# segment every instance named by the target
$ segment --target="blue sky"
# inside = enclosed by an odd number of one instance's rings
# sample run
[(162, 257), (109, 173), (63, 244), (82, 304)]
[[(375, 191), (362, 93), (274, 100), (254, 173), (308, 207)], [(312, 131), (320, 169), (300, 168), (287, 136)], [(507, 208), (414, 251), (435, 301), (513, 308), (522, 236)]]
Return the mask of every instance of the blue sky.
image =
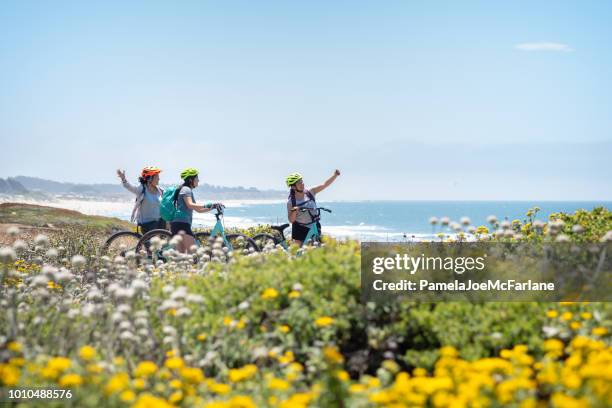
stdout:
[(612, 2), (480, 2), (476, 1), (420, 2), (318, 2), (204, 2), (69, 2), (5, 1), (0, 6), (0, 134), (2, 149), (0, 177), (22, 174), (76, 182), (115, 182), (114, 168), (125, 168), (133, 179), (141, 166), (154, 163), (164, 168), (163, 181), (175, 182), (181, 167), (198, 166), (206, 183), (282, 189), (286, 172), (302, 171), (307, 184), (320, 181), (338, 166), (344, 173), (325, 198), (335, 199), (612, 199), (612, 114), (612, 26)]

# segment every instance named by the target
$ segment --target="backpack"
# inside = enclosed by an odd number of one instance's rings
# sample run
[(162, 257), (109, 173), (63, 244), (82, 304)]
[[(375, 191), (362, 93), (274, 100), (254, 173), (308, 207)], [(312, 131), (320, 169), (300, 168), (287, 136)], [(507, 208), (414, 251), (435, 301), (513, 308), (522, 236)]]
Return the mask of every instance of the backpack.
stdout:
[(174, 220), (181, 212), (178, 208), (177, 203), (175, 197), (180, 190), (184, 186), (180, 185), (180, 186), (171, 187), (162, 192), (163, 193), (160, 205), (160, 215), (163, 220), (170, 222)]
[[(290, 192), (289, 197), (291, 201), (292, 207), (296, 207), (296, 203), (295, 192), (293, 189)], [(309, 200), (314, 201), (316, 202), (313, 194), (307, 189), (305, 189), (304, 193), (308, 198)]]

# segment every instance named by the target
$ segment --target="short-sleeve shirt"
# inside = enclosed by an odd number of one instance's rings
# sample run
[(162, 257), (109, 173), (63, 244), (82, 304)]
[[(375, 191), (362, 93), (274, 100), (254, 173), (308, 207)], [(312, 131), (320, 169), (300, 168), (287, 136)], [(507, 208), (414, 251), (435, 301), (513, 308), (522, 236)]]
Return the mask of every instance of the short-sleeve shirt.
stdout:
[(193, 192), (191, 188), (186, 186), (184, 186), (180, 189), (177, 201), (177, 216), (173, 220), (173, 222), (182, 222), (192, 224), (193, 210), (187, 207), (185, 203), (185, 197), (190, 196), (194, 204), (195, 200)]
[(148, 188), (145, 188), (143, 197), (140, 208), (139, 217), (138, 222), (142, 224), (154, 221), (158, 221), (160, 218), (160, 204), (162, 196), (158, 189), (155, 193), (151, 193)]
[[(310, 211), (298, 211), (296, 218), (296, 222), (300, 224), (309, 224), (313, 222), (313, 217), (316, 216), (316, 201), (309, 198), (305, 193), (303, 199), (298, 199), (296, 196), (296, 207), (308, 209)], [(292, 209), (292, 201), (289, 196), (287, 203), (288, 210)], [(315, 192), (310, 191), (313, 197), (315, 197)]]

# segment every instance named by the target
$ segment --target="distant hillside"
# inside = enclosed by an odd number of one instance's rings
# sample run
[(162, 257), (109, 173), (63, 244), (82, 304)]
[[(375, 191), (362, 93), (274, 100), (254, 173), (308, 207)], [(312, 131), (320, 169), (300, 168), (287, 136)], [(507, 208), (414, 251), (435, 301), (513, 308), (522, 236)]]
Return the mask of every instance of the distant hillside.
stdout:
[[(115, 184), (84, 184), (60, 182), (33, 177), (19, 176), (4, 180), (0, 179), (0, 194), (20, 194), (35, 193), (49, 195), (53, 197), (98, 198), (104, 198), (116, 200), (132, 198), (132, 194), (125, 190), (119, 182)], [(236, 187), (216, 186), (204, 183), (198, 186), (198, 193), (211, 199), (271, 199), (284, 198), (287, 193), (277, 190), (259, 190), (253, 187)], [(133, 180), (133, 184), (138, 183)]]
[(9, 178), (5, 180), (0, 177), (0, 193), (3, 194), (18, 195), (27, 194), (28, 191), (21, 183), (14, 179)]

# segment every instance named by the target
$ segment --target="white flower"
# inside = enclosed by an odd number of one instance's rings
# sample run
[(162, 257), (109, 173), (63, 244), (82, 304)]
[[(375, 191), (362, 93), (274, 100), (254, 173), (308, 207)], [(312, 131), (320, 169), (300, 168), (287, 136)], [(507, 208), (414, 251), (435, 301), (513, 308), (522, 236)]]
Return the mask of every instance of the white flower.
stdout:
[(490, 224), (496, 224), (498, 221), (497, 217), (494, 215), (489, 215), (487, 218), (487, 222)]
[(17, 252), (21, 252), (26, 250), (27, 249), (27, 245), (25, 241), (21, 240), (16, 240), (13, 244), (13, 249)]
[(167, 284), (169, 285), (165, 285), (162, 289), (162, 292), (167, 295), (173, 292), (174, 290), (174, 286)]
[(50, 265), (44, 265), (42, 268), (41, 273), (45, 275), (49, 280), (54, 280), (58, 271), (58, 269), (57, 268)]
[(136, 312), (135, 311), (134, 316), (137, 318), (145, 318), (145, 320), (148, 316), (148, 312), (144, 310), (140, 310)]
[(80, 310), (76, 309), (70, 309), (67, 313), (68, 318), (73, 319), (77, 317), (81, 314)]
[(87, 303), (82, 306), (81, 313), (84, 317), (89, 317), (93, 314), (95, 310), (95, 306), (94, 305), (90, 303)]
[(250, 307), (250, 303), (247, 301), (243, 301), (238, 305), (238, 309), (241, 310), (245, 310), (249, 308)]
[(148, 322), (147, 318), (143, 317), (139, 317), (135, 319), (134, 323), (136, 327), (146, 327), (148, 326)]
[(58, 250), (54, 248), (51, 248), (46, 252), (46, 256), (50, 258), (56, 258), (60, 255), (59, 254)]
[(135, 336), (129, 331), (125, 331), (121, 333), (119, 337), (121, 340), (130, 341), (135, 340)]
[(62, 269), (58, 274), (57, 272), (56, 278), (59, 283), (63, 283), (68, 282), (74, 279), (74, 275), (69, 271), (65, 269)]
[(440, 220), (441, 225), (448, 226), (450, 222), (450, 218), (445, 216), (440, 219)]
[(44, 288), (47, 286), (48, 282), (48, 278), (42, 275), (37, 275), (32, 279), (31, 284), (31, 286), (34, 287)]
[(439, 221), (437, 217), (433, 216), (434, 217), (430, 217), (429, 222), (432, 225), (436, 225)]
[(570, 237), (565, 234), (561, 234), (557, 236), (555, 240), (556, 242), (560, 242), (564, 243), (566, 242), (570, 242)]
[(176, 335), (177, 332), (175, 328), (171, 326), (167, 325), (162, 328), (162, 332), (167, 335), (172, 335), (172, 336)]
[(131, 308), (130, 305), (126, 304), (122, 304), (117, 307), (117, 311), (123, 314), (128, 314), (131, 312)]
[(120, 264), (118, 265), (125, 263), (125, 259), (121, 256), (116, 256), (113, 261), (116, 264)]
[(544, 228), (545, 224), (543, 221), (539, 220), (535, 220), (533, 223), (533, 227), (538, 230), (542, 230)]
[(579, 233), (585, 232), (584, 231), (584, 227), (582, 225), (578, 224), (572, 226), (572, 232), (580, 234)]
[(74, 255), (71, 260), (71, 265), (72, 263), (73, 267), (78, 268), (83, 267), (86, 263), (86, 259), (84, 256), (80, 255)]
[(292, 285), (292, 290), (297, 291), (302, 291), (303, 289), (303, 285), (301, 283), (297, 282)]
[(36, 246), (44, 247), (48, 245), (49, 241), (49, 239), (46, 235), (42, 234), (40, 234), (35, 237), (34, 242)]
[(462, 225), (467, 226), (471, 224), (471, 221), (469, 217), (465, 216), (463, 217), (461, 217), (460, 222)]
[(174, 300), (170, 299), (166, 299), (168, 300), (163, 301), (161, 305), (158, 308), (159, 311), (165, 311), (178, 308), (180, 304)]
[(16, 226), (11, 226), (6, 231), (9, 236), (13, 238), (17, 237), (20, 233), (20, 229)]
[(601, 238), (600, 242), (604, 243), (607, 242), (612, 242), (612, 230), (608, 231), (607, 231), (605, 235)]
[(187, 303), (188, 302), (200, 304), (204, 302), (204, 298), (200, 295), (194, 294), (188, 294), (186, 298)]
[(134, 289), (130, 288), (118, 288), (115, 293), (115, 297), (119, 300), (128, 300), (133, 298), (135, 294), (135, 293)]
[(129, 251), (125, 254), (125, 258), (128, 260), (131, 260), (135, 259), (136, 255), (135, 251)]
[(140, 279), (136, 279), (132, 281), (131, 286), (137, 294), (147, 289), (147, 283)]
[(177, 310), (176, 315), (178, 317), (183, 317), (190, 316), (192, 313), (190, 309), (186, 307), (182, 307)]
[(181, 286), (174, 290), (173, 292), (170, 296), (171, 299), (175, 300), (180, 301), (185, 299), (187, 295), (187, 289), (185, 286)]
[(14, 249), (10, 247), (4, 247), (0, 248), (0, 262), (4, 262), (7, 263), (12, 262), (16, 260), (16, 253)]
[(121, 321), (119, 325), (119, 329), (122, 330), (127, 331), (131, 329), (132, 327), (131, 323), (128, 321)]

